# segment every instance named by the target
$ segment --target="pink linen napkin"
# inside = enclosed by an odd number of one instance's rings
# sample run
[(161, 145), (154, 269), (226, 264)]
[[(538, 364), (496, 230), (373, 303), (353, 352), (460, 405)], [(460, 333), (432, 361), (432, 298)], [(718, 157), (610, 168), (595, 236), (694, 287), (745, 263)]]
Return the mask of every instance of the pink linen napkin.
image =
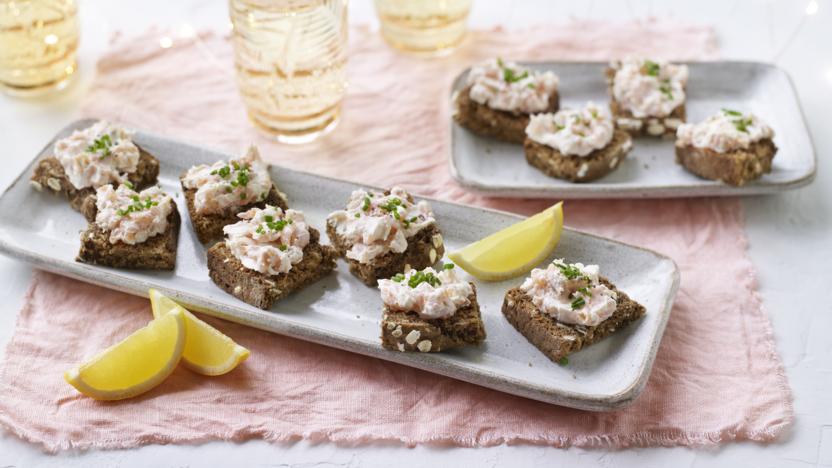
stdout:
[[(673, 257), (683, 272), (681, 288), (647, 387), (632, 407), (608, 413), (583, 412), (527, 400), (417, 370), (211, 319), (206, 319), (253, 352), (249, 360), (229, 375), (206, 379), (180, 367), (167, 381), (144, 396), (124, 402), (102, 403), (81, 396), (61, 380), (63, 370), (145, 324), (150, 318), (148, 301), (45, 273), (36, 274), (0, 370), (0, 425), (49, 451), (70, 448), (122, 448), (154, 443), (182, 443), (259, 438), (276, 441), (302, 438), (355, 442), (386, 440), (407, 443), (443, 443), (470, 446), (516, 443), (608, 447), (713, 444), (734, 440), (772, 441), (793, 421), (791, 396), (768, 321), (757, 296), (753, 268), (747, 257), (741, 207), (737, 200), (695, 199), (677, 200), (571, 201), (565, 218), (570, 226), (657, 250)], [(172, 49), (159, 48), (160, 31), (117, 42), (101, 60), (84, 112), (233, 152), (254, 140), (273, 163), (375, 185), (400, 184), (420, 194), (529, 214), (551, 204), (547, 201), (491, 199), (471, 194), (454, 183), (447, 172), (447, 90), (453, 75), (472, 62), (495, 55), (520, 59), (607, 59), (635, 53), (682, 59), (713, 57), (716, 47), (711, 29), (654, 21), (621, 24), (577, 22), (520, 32), (474, 31), (464, 49), (446, 59), (424, 60), (396, 54), (366, 27), (351, 30), (350, 88), (340, 126), (332, 135), (310, 146), (290, 148), (275, 145), (252, 130), (236, 93), (228, 39), (211, 34), (175, 39)]]

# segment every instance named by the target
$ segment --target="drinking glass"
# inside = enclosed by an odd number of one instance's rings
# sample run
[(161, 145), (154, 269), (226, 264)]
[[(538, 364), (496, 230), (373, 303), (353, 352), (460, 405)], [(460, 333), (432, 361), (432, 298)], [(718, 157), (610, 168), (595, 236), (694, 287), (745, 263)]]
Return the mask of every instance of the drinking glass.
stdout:
[(236, 74), (240, 92), (251, 121), (263, 131), (284, 143), (303, 143), (311, 141), (333, 129), (337, 123), (346, 86), (347, 0), (230, 0), (230, 16), (233, 28), (232, 39), (234, 50)]
[(44, 94), (49, 91), (64, 88), (77, 69), (76, 54), (78, 46), (79, 30), (75, 0), (0, 0), (0, 87), (9, 94), (27, 96)]
[(471, 6), (472, 0), (375, 0), (376, 9), (380, 20), (382, 35), (388, 43), (401, 50), (419, 55), (436, 56), (451, 53), (462, 41), (466, 32), (466, 25)]

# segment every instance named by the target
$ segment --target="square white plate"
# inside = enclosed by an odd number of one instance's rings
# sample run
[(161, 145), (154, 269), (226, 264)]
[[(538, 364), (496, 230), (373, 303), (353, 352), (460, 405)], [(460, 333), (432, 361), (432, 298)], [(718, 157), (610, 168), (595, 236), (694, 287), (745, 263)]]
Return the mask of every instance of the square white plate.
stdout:
[[(646, 137), (634, 139), (634, 148), (622, 164), (611, 174), (592, 182), (579, 184), (549, 177), (526, 163), (522, 145), (506, 143), (477, 135), (451, 121), (450, 165), (453, 176), (462, 185), (493, 196), (510, 197), (565, 198), (637, 198), (750, 195), (776, 192), (805, 186), (814, 179), (816, 171), (816, 156), (793, 85), (786, 72), (775, 66), (760, 62), (688, 62), (690, 74), (687, 90), (687, 117), (689, 122), (698, 122), (723, 108), (752, 112), (766, 120), (776, 132), (774, 140), (779, 149), (773, 163), (772, 172), (740, 188), (694, 176), (675, 162), (674, 141)], [(607, 63), (595, 62), (541, 62), (523, 64), (534, 69), (554, 71), (560, 78), (561, 108), (583, 106), (588, 100), (602, 105), (608, 102), (607, 88), (604, 73)], [(451, 96), (466, 85), (467, 69), (454, 80)]]
[[(550, 362), (504, 319), (500, 309), (505, 291), (521, 282), (523, 278), (497, 283), (477, 282), (479, 300), (488, 337), (484, 346), (438, 354), (393, 353), (380, 346), (380, 314), (382, 305), (376, 288), (368, 288), (348, 273), (347, 265), (341, 260), (335, 273), (277, 303), (271, 311), (262, 311), (232, 297), (213, 285), (207, 274), (205, 248), (194, 236), (177, 178), (190, 165), (226, 159), (230, 156), (138, 131), (137, 142), (161, 161), (160, 183), (165, 190), (173, 194), (183, 218), (176, 268), (174, 272), (124, 271), (74, 262), (79, 246), (79, 232), (87, 226), (82, 216), (69, 208), (66, 200), (33, 190), (29, 184), (31, 164), (0, 198), (0, 251), (40, 268), (99, 285), (146, 297), (148, 288), (156, 288), (193, 308), (227, 320), (345, 350), (384, 359), (540, 401), (590, 410), (605, 410), (625, 406), (638, 396), (647, 379), (668, 318), (679, 280), (675, 262), (654, 252), (566, 229), (554, 255), (573, 261), (601, 264), (603, 273), (648, 310), (645, 318), (571, 357), (568, 366), (562, 367)], [(272, 179), (288, 196), (290, 206), (304, 211), (311, 224), (322, 231), (327, 213), (340, 208), (356, 185), (272, 166)], [(437, 201), (431, 201), (449, 250), (456, 249), (520, 220), (515, 215)], [(92, 121), (78, 121), (57, 135), (62, 138), (73, 129), (88, 126)], [(50, 153), (51, 143), (37, 157)]]

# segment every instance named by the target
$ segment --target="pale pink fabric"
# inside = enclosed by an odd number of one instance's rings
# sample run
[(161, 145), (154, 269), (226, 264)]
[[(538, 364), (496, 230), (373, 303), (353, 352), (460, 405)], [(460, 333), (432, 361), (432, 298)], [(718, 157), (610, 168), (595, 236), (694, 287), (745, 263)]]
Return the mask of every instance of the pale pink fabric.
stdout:
[[(753, 269), (747, 257), (740, 205), (736, 200), (699, 199), (654, 201), (567, 202), (566, 219), (568, 225), (658, 250), (674, 257), (682, 271), (682, 285), (648, 385), (639, 399), (627, 409), (605, 413), (583, 412), (522, 399), (417, 370), (215, 320), (209, 321), (252, 351), (251, 359), (230, 375), (207, 379), (180, 368), (158, 388), (132, 401), (99, 403), (79, 395), (61, 379), (63, 370), (145, 324), (150, 318), (148, 301), (44, 273), (36, 274), (0, 371), (0, 423), (19, 436), (47, 449), (132, 447), (152, 443), (176, 443), (263, 438), (268, 440), (317, 439), (356, 442), (391, 440), (410, 444), (434, 442), (471, 446), (513, 443), (607, 447), (708, 444), (740, 439), (771, 442), (792, 422), (791, 396), (773, 340), (770, 325), (757, 296)], [(229, 45), (225, 39), (206, 33), (193, 40), (177, 40), (170, 50), (158, 48), (158, 32), (115, 44), (102, 61), (85, 109), (87, 115), (109, 118), (169, 135), (234, 151), (251, 140), (259, 143), (270, 161), (323, 174), (379, 185), (402, 184), (418, 193), (530, 214), (550, 203), (545, 201), (487, 199), (470, 194), (451, 181), (447, 167), (447, 91), (452, 76), (470, 62), (494, 55), (520, 59), (606, 59), (636, 52), (679, 58), (707, 58), (715, 53), (710, 29), (657, 22), (617, 24), (579, 22), (522, 32), (475, 32), (464, 50), (447, 59), (425, 60), (394, 54), (369, 30), (358, 28), (351, 31), (350, 88), (341, 125), (331, 136), (309, 147), (288, 149), (270, 144), (248, 125), (231, 74)]]

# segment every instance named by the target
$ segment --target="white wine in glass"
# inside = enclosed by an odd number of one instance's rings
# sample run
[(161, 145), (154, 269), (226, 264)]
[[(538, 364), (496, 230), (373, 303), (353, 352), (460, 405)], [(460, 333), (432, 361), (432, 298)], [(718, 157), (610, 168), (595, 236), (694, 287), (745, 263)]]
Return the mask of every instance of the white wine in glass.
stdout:
[(279, 141), (286, 143), (303, 143), (311, 141), (331, 130), (337, 123), (346, 87), (347, 0), (230, 0), (230, 15), (233, 28), (233, 40), (236, 72), (239, 88), (250, 118), (256, 126)]
[(388, 43), (403, 51), (419, 55), (436, 56), (451, 53), (462, 41), (466, 32), (466, 25), (471, 7), (472, 0), (375, 0), (376, 9), (380, 20), (382, 35)]
[(77, 69), (76, 58), (79, 36), (79, 30), (75, 0), (0, 0), (0, 88), (12, 95), (28, 96), (39, 95), (65, 87)]

